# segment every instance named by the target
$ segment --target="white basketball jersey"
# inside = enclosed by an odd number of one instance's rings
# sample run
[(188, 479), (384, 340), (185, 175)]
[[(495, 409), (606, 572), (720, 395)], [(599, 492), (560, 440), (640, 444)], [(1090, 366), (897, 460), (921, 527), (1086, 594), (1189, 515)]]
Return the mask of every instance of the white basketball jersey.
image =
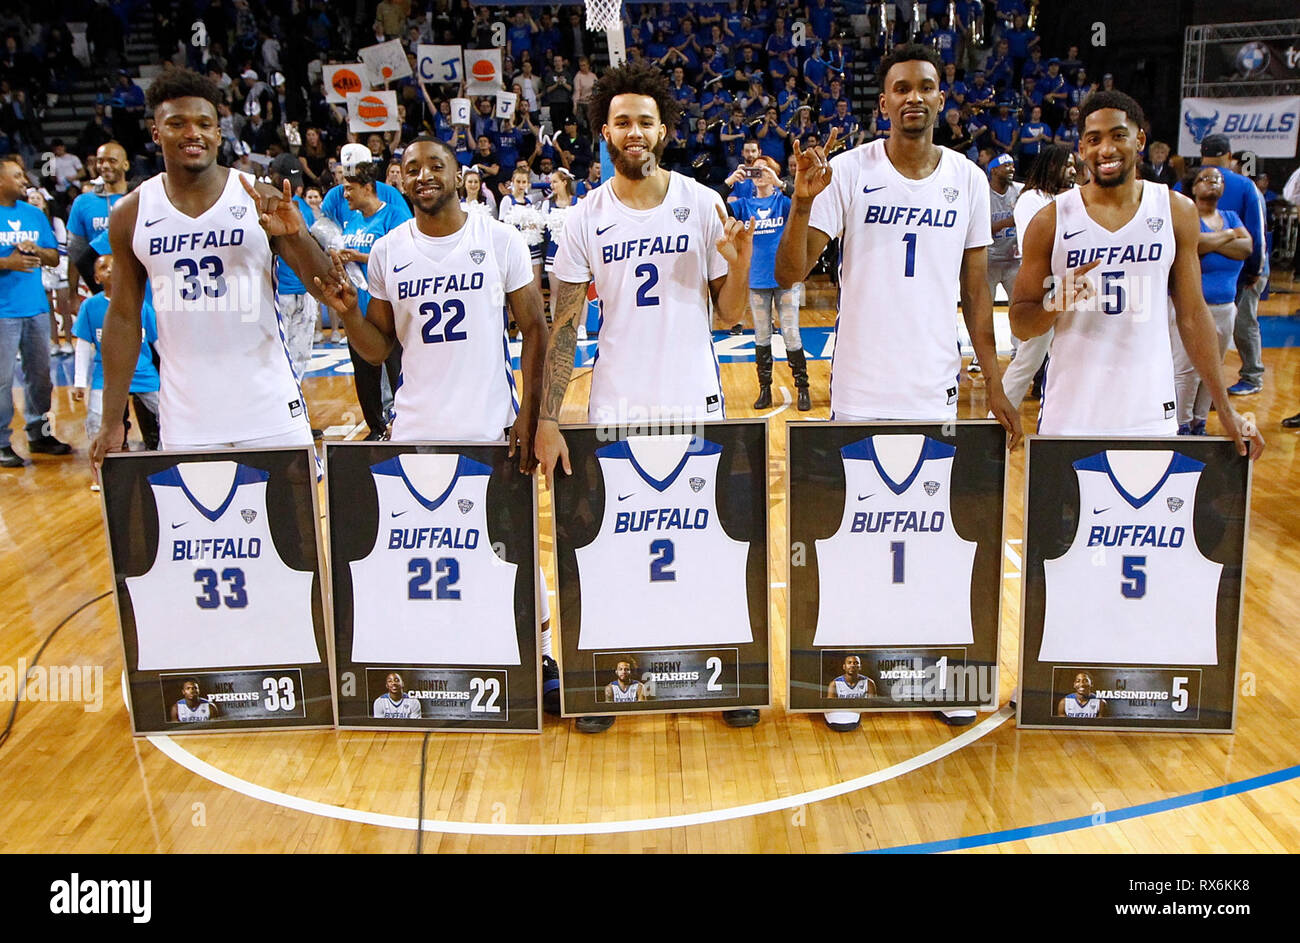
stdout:
[(157, 346), (161, 362), (160, 421), (169, 447), (203, 446), (277, 435), (306, 427), (304, 403), (286, 348), (275, 292), (273, 255), (255, 205), (239, 182), (240, 174), (230, 170), (223, 193), (205, 213), (193, 219), (175, 208), (167, 197), (161, 174), (140, 185), (137, 223), (131, 247), (148, 275), (157, 316)]
[(629, 410), (665, 410), (671, 416), (701, 419), (723, 419), (724, 409), (719, 370), (712, 343), (709, 281), (727, 274), (727, 264), (715, 246), (724, 229), (717, 213), (723, 202), (713, 190), (673, 172), (662, 204), (650, 210), (633, 210), (619, 201), (612, 185), (599, 187), (568, 211), (553, 267), (554, 277), (573, 284), (593, 281), (600, 298), (600, 331), (589, 404), (589, 419), (594, 422), (622, 422), (647, 416), (628, 415)]
[(1075, 694), (1069, 694), (1064, 699), (1064, 714), (1068, 717), (1098, 717), (1102, 701), (1095, 696), (1091, 696), (1086, 702), (1080, 703)]
[(1038, 431), (1048, 435), (1172, 435), (1176, 433), (1174, 377), (1169, 330), (1170, 311), (1168, 284), (1176, 249), (1167, 187), (1143, 181), (1141, 203), (1131, 221), (1113, 234), (1091, 220), (1078, 187), (1056, 197), (1056, 227), (1052, 253), (1052, 274), (1061, 280), (1072, 270), (1098, 259), (1102, 262), (1087, 275), (1096, 296), (1091, 310), (1062, 312), (1056, 319)]
[(360, 663), (437, 665), (520, 664), (514, 608), (516, 565), (501, 560), (493, 550), (487, 526), (486, 498), (491, 468), (460, 455), (452, 480), (442, 494), (429, 497), (420, 494), (408, 479), (402, 464), (412, 456), (398, 456), (370, 467), (378, 494), (379, 526), (374, 548), (364, 559), (351, 563), (353, 607), (352, 661)]
[(629, 685), (625, 691), (617, 681), (611, 683), (610, 686), (613, 696), (614, 703), (637, 702), (642, 683), (638, 680), (634, 680)]
[(386, 693), (374, 701), (373, 717), (379, 719), (418, 719), (422, 717), (422, 712), (419, 700), (409, 695), (404, 695), (400, 701), (394, 702)]
[(421, 234), (412, 219), (379, 238), (372, 247), (368, 271), (371, 296), (392, 305), (397, 339), (402, 348), (402, 373), (396, 393), (392, 440), (500, 441), (517, 414), (518, 401), (508, 346), (506, 295), (532, 282), (532, 272), (527, 249), (517, 231), (482, 215), (469, 215), (459, 233), (437, 239)]
[(635, 437), (603, 447), (596, 452), (604, 485), (604, 508), (600, 530), (592, 542), (576, 551), (582, 597), (579, 649), (655, 648), (751, 642), (752, 638), (746, 584), (747, 544), (727, 536), (718, 518), (715, 495), (722, 446), (693, 436), (675, 469), (663, 480), (655, 479), (638, 464), (633, 449), (643, 438)]
[(1196, 545), (1193, 528), (1196, 490), (1204, 463), (1173, 452), (1165, 475), (1145, 496), (1132, 496), (1115, 476), (1105, 451), (1074, 463), (1080, 494), (1077, 529), (1072, 545), (1062, 557), (1045, 561), (1046, 611), (1039, 661), (1054, 663), (1184, 664), (1217, 665), (1216, 612), (1221, 565), (1205, 558)]
[(159, 537), (154, 563), (146, 574), (125, 579), (136, 625), (139, 670), (306, 664), (320, 663), (312, 616), (312, 573), (291, 569), (281, 559), (272, 540), (266, 509), (267, 472), (237, 464), (229, 493), (216, 509), (205, 508), (190, 492), (177, 465), (148, 477), (157, 510)]
[(869, 692), (869, 679), (861, 675), (855, 684), (849, 685), (843, 675), (834, 679), (834, 683), (837, 697), (841, 699), (854, 699), (867, 697)]
[(822, 646), (972, 644), (973, 636), (970, 608), (970, 588), (976, 542), (962, 539), (953, 526), (950, 507), (951, 476), (955, 447), (925, 437), (914, 469), (900, 483), (891, 480), (879, 463), (873, 440), (880, 437), (869, 437), (841, 448), (846, 484), (844, 509), (839, 529), (832, 537), (816, 541), (819, 582), (819, 613), (813, 644)]
[(808, 224), (833, 238), (842, 237), (840, 256), (840, 295), (830, 389), (832, 413), (898, 419), (938, 419), (956, 416), (958, 376), (961, 366), (956, 319), (964, 250), (992, 244), (988, 185), (977, 165), (951, 150), (942, 149), (937, 169), (923, 181), (905, 178), (893, 167), (881, 139), (849, 150), (831, 159), (832, 182), (814, 201)]
[(176, 702), (178, 721), (184, 723), (211, 721), (211, 702), (200, 697), (198, 706), (191, 709), (184, 698)]

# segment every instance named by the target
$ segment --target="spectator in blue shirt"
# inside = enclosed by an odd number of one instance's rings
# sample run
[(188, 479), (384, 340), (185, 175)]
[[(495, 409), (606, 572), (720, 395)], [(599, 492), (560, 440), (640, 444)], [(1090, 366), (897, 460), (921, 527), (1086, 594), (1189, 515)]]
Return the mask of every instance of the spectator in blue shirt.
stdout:
[(1030, 50), (1040, 44), (1040, 37), (1036, 32), (1028, 27), (1026, 17), (1018, 14), (1014, 19), (1012, 28), (1005, 32), (1004, 36), (1008, 44), (1008, 50), (1014, 65), (1015, 74), (1019, 75), (1024, 65), (1028, 59)]
[(25, 380), (24, 408), (29, 452), (65, 455), (72, 449), (53, 436), (47, 415), (51, 404), (49, 304), (39, 268), (58, 266), (59, 258), (56, 239), (46, 214), (24, 200), (28, 181), (23, 167), (15, 158), (0, 159), (0, 467), (20, 467), (26, 463), (11, 448), (11, 426), (14, 410), (12, 388), (17, 357), (21, 354)]
[(533, 45), (533, 35), (541, 29), (532, 18), (531, 13), (525, 9), (518, 9), (514, 15), (506, 34), (510, 56), (516, 60), (520, 59), (522, 53), (527, 52), (531, 54)]
[(1010, 115), (1010, 107), (1003, 101), (998, 106), (996, 116), (990, 121), (989, 126), (992, 136), (992, 142), (997, 149), (999, 153), (1011, 153), (1016, 142), (1020, 126), (1018, 121)]
[(1054, 58), (1048, 60), (1048, 75), (1037, 85), (1043, 94), (1043, 103), (1044, 113), (1052, 121), (1059, 121), (1068, 107), (1068, 91), (1064, 77), (1060, 73), (1059, 61)]
[(783, 79), (786, 74), (797, 73), (797, 63), (795, 59), (793, 44), (786, 32), (784, 17), (777, 17), (774, 22), (773, 33), (766, 41), (765, 48), (768, 55), (768, 71), (779, 79)]
[(124, 149), (116, 141), (103, 144), (97, 151), (95, 163), (102, 183), (93, 191), (80, 194), (73, 202), (67, 222), (69, 236), (68, 253), (69, 258), (68, 273), (69, 296), (74, 316), (79, 301), (78, 282), (83, 277), (91, 291), (99, 290), (93, 279), (94, 255), (89, 246), (99, 233), (107, 230), (109, 215), (113, 206), (126, 194), (129, 159)]
[(955, 106), (959, 109), (967, 102), (968, 86), (956, 76), (956, 66), (952, 63), (946, 63), (944, 69), (944, 73), (940, 83), (940, 90), (945, 96), (945, 111)]
[(987, 83), (987, 78), (983, 70), (976, 70), (971, 84), (969, 85), (967, 94), (969, 103), (977, 108), (987, 109), (993, 106), (996, 92), (994, 88)]
[(1018, 139), (1021, 154), (1037, 157), (1046, 145), (1052, 143), (1052, 132), (1050, 127), (1042, 121), (1042, 108), (1035, 105), (1031, 110), (1029, 120), (1020, 127)]
[(1002, 89), (1011, 84), (1014, 74), (1014, 67), (1009, 53), (1008, 42), (1004, 39), (999, 39), (996, 43), (994, 49), (987, 58), (984, 68), (988, 82), (997, 89)]
[(727, 171), (732, 172), (741, 163), (747, 130), (744, 112), (738, 108), (732, 110), (730, 118), (718, 129), (718, 137), (721, 145)]
[(1080, 112), (1078, 106), (1071, 106), (1066, 118), (1058, 127), (1055, 134), (1054, 143), (1066, 149), (1072, 153), (1077, 153), (1079, 142), (1078, 120)]
[(807, 89), (819, 95), (828, 83), (829, 65), (823, 55), (822, 45), (818, 43), (809, 57), (804, 63), (803, 68), (804, 83)]
[(763, 123), (757, 128), (756, 135), (760, 150), (764, 156), (770, 157), (776, 162), (778, 167), (784, 166), (789, 151), (788, 144), (789, 134), (782, 125), (777, 110), (775, 106), (769, 106), (766, 110)]
[(1089, 94), (1096, 90), (1096, 86), (1089, 83), (1085, 68), (1080, 68), (1075, 73), (1074, 82), (1067, 87), (1068, 95), (1067, 100), (1071, 106), (1080, 106)]

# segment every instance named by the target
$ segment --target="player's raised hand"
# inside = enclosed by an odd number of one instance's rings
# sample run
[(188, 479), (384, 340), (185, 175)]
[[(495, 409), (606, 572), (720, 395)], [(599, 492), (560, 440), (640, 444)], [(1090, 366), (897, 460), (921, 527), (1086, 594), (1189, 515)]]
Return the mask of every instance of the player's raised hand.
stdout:
[(275, 191), (273, 187), (250, 184), (246, 176), (240, 175), (240, 183), (254, 201), (259, 217), (259, 221), (269, 236), (292, 236), (304, 228), (302, 217), (293, 201), (291, 185), (287, 178), (283, 183), (282, 193)]
[(747, 262), (752, 252), (753, 242), (753, 220), (742, 221), (728, 216), (720, 205), (715, 204), (715, 210), (723, 225), (723, 236), (716, 243), (718, 250), (729, 265), (743, 261)]
[(1065, 277), (1059, 287), (1057, 298), (1061, 310), (1076, 311), (1087, 311), (1093, 307), (1096, 293), (1090, 280), (1085, 276), (1100, 264), (1100, 258), (1091, 262), (1070, 271)]
[(796, 158), (795, 197), (803, 199), (811, 199), (824, 190), (831, 182), (832, 174), (827, 155), (833, 148), (838, 138), (839, 128), (834, 127), (824, 145), (815, 145), (805, 150), (801, 146), (798, 138), (793, 138), (793, 152)]
[(347, 275), (340, 251), (333, 249), (328, 252), (333, 263), (324, 280), (319, 276), (314, 276), (314, 282), (320, 292), (320, 299), (333, 310), (341, 314), (347, 313), (357, 305), (358, 292)]

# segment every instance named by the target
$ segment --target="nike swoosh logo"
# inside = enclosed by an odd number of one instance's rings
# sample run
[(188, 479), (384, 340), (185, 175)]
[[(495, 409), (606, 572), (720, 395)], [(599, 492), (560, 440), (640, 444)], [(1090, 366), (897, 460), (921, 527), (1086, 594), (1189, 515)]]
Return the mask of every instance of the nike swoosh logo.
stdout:
[(395, 518), (404, 514), (408, 512), (407, 511), (403, 511), (401, 512), (391, 512), (391, 516)]
[(621, 501), (625, 500), (635, 495), (637, 493), (633, 492), (626, 495), (619, 495), (617, 500)]
[(596, 235), (599, 236), (610, 229), (616, 224), (610, 224), (605, 227), (596, 229)]
[(1099, 509), (1095, 508), (1093, 509), (1093, 513), (1096, 514), (1104, 513), (1110, 509), (1108, 505), (1108, 507)]
[(883, 185), (876, 187), (864, 187), (863, 192), (865, 194), (869, 194), (878, 190), (885, 189), (887, 185)]
[(1063, 239), (1068, 240), (1078, 235), (1085, 230), (1080, 230), (1072, 233), (1067, 233), (1063, 235)]
[(874, 496), (874, 493), (871, 493), (867, 495), (859, 495), (858, 498), (859, 501), (862, 501)]
[(396, 273), (400, 272), (407, 267), (413, 263), (413, 261), (409, 261), (401, 266), (397, 266), (393, 268), (393, 272)]
[(172, 529), (176, 529), (183, 526), (189, 522), (182, 522), (180, 523), (172, 523), (171, 525)]
[(167, 217), (163, 217), (145, 222), (144, 225), (147, 228), (152, 226), (159, 222), (163, 221)]

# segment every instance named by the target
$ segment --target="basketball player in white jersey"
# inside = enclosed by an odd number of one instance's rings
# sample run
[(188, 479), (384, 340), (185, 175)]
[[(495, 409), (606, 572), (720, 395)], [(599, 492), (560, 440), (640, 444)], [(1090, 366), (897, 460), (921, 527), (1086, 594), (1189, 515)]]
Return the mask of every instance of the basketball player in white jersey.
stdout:
[(1089, 673), (1081, 671), (1076, 673), (1073, 683), (1074, 693), (1060, 699), (1055, 712), (1056, 716), (1097, 718), (1110, 716), (1105, 700), (1095, 696), (1093, 682)]
[[(518, 229), (462, 209), (456, 193), (457, 165), (454, 153), (442, 140), (422, 138), (408, 145), (402, 156), (404, 187), (415, 211), (414, 218), (374, 241), (369, 271), (370, 302), (365, 313), (357, 309), (357, 294), (337, 259), (331, 271), (316, 281), (324, 301), (341, 315), (354, 348), (370, 363), (382, 363), (397, 342), (403, 347), (402, 382), (395, 395), (392, 441), (449, 440), (508, 442), (512, 456), (518, 451), (521, 472), (531, 472), (536, 465), (532, 452), (547, 335), (542, 296), (534, 281), (528, 247)], [(508, 352), (504, 305), (522, 332), (523, 395), (518, 395)]]
[(373, 707), (373, 717), (380, 719), (419, 719), (423, 716), (419, 700), (405, 693), (403, 677), (397, 672), (389, 672), (385, 680), (386, 693), (375, 700)]
[[(1009, 447), (1015, 448), (1021, 436), (1020, 416), (1003, 393), (993, 328), (992, 299), (987, 282), (987, 248), (992, 242), (987, 183), (977, 164), (933, 143), (933, 127), (944, 106), (939, 55), (927, 47), (909, 44), (897, 47), (881, 62), (880, 110), (891, 120), (891, 137), (848, 150), (828, 161), (838, 133), (833, 129), (826, 145), (803, 150), (796, 141), (796, 192), (774, 264), (777, 281), (785, 288), (805, 279), (831, 237), (842, 237), (840, 306), (831, 376), (831, 419), (857, 421), (892, 419), (943, 421), (956, 419), (961, 358), (952, 301), (960, 295), (962, 312), (985, 382), (989, 410), (1010, 433)], [(852, 712), (836, 712), (826, 720), (836, 731), (856, 730), (860, 720)], [(967, 724), (975, 719), (973, 710), (942, 711), (948, 723)]]
[(170, 718), (173, 723), (187, 723), (204, 722), (219, 719), (221, 715), (220, 706), (201, 696), (200, 683), (196, 678), (186, 678), (182, 684), (183, 697), (171, 706)]
[(1175, 435), (1177, 428), (1168, 305), (1171, 297), (1178, 329), (1188, 355), (1213, 398), (1224, 433), (1234, 440), (1240, 454), (1258, 457), (1265, 445), (1257, 429), (1235, 412), (1222, 381), (1215, 327), (1202, 295), (1198, 257), (1199, 218), (1194, 204), (1182, 195), (1141, 179), (1135, 168), (1146, 141), (1142, 108), (1130, 97), (1118, 91), (1098, 91), (1080, 106), (1080, 153), (1089, 172), (1089, 182), (1065, 192), (1034, 216), (1024, 237), (1022, 264), (1009, 313), (1014, 335), (1030, 339), (1055, 328), (1038, 431), (1047, 435)]
[[(595, 422), (725, 419), (720, 377), (712, 343), (710, 308), (716, 308), (724, 324), (740, 321), (748, 301), (748, 277), (753, 245), (753, 225), (728, 218), (719, 195), (691, 179), (663, 168), (659, 161), (681, 111), (662, 72), (639, 62), (608, 69), (597, 82), (589, 104), (590, 127), (599, 128), (615, 166), (615, 178), (590, 193), (568, 215), (552, 271), (556, 313), (544, 370), (544, 390), (536, 442), (536, 455), (549, 479), (557, 462), (571, 474), (568, 452), (557, 422), (573, 369), (578, 320), (586, 310), (588, 285), (594, 281), (602, 306), (599, 359), (593, 371), (588, 417)], [(747, 727), (758, 721), (757, 710), (723, 712), (728, 724)], [(609, 728), (612, 718), (580, 718), (579, 729), (590, 733)]]
[(614, 681), (605, 686), (605, 701), (615, 703), (645, 701), (646, 697), (645, 687), (641, 681), (632, 677), (633, 663), (627, 660), (620, 660), (616, 665)]
[(833, 699), (854, 699), (877, 696), (877, 689), (875, 682), (867, 676), (861, 673), (861, 658), (856, 655), (847, 655), (842, 662), (843, 674), (834, 679), (828, 686), (826, 697)]
[(308, 232), (287, 188), (281, 193), (216, 163), (221, 137), (217, 108), (222, 94), (211, 81), (188, 70), (177, 70), (152, 82), (147, 97), (155, 116), (154, 139), (161, 149), (166, 169), (117, 203), (108, 223), (115, 265), (115, 283), (103, 330), (104, 422), (90, 452), (97, 467), (107, 452), (122, 448), (122, 416), (139, 349), (141, 309), (146, 278), (152, 286), (161, 361), (160, 423), (163, 449), (312, 445), (304, 404), (286, 349), (275, 301), (272, 252), (280, 255), (310, 285), (313, 276), (327, 272), (331, 262)]

